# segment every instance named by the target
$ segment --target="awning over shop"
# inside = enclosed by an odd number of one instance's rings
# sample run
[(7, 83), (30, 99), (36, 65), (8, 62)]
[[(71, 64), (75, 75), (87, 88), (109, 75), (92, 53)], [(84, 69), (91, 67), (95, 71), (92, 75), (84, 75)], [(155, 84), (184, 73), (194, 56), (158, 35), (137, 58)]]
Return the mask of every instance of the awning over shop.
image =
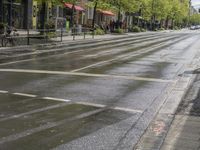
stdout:
[(101, 13), (108, 16), (115, 16), (115, 14), (113, 12), (109, 11), (100, 10)]
[[(75, 5), (75, 10), (78, 11), (85, 11), (84, 8), (83, 8), (80, 6)], [(73, 4), (68, 3), (64, 3), (64, 6), (69, 8), (72, 9), (73, 5)]]

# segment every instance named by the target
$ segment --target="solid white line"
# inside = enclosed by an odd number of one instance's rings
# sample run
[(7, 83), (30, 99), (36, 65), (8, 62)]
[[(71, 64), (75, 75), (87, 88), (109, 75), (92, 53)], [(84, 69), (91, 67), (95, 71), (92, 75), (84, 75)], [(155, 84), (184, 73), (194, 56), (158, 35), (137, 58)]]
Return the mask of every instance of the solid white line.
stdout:
[[(103, 61), (90, 65), (77, 69), (70, 71), (71, 72), (76, 72), (90, 68), (96, 66), (107, 63), (121, 59), (128, 57), (128, 58), (131, 57), (139, 55), (139, 54), (134, 53), (134, 54), (130, 56), (130, 54), (126, 55), (128, 54), (120, 56), (115, 58), (104, 61)], [(161, 46), (162, 45), (164, 44), (161, 43), (157, 45), (152, 47), (151, 49), (147, 48), (146, 48), (142, 50), (147, 50), (150, 51)], [(143, 51), (142, 52), (141, 54), (145, 52)]]
[(76, 104), (86, 105), (89, 106), (100, 107), (101, 108), (106, 107), (106, 105), (100, 104), (91, 103), (87, 102), (76, 102)]
[(159, 82), (166, 83), (171, 82), (173, 83), (177, 81), (172, 80), (159, 79), (153, 78), (149, 78), (133, 76), (126, 76), (116, 75), (100, 74), (83, 73), (79, 72), (68, 72), (56, 71), (40, 70), (32, 70), (16, 69), (0, 69), (0, 72), (9, 72), (26, 73), (32, 73), (47, 74), (64, 75), (80, 76), (93, 77), (110, 78), (115, 78), (129, 80), (147, 81), (152, 82)]
[(129, 112), (142, 113), (144, 111), (140, 110), (132, 109), (120, 107), (110, 107), (115, 110), (119, 110)]
[[(144, 112), (141, 110), (132, 109), (120, 107), (108, 107), (109, 110), (110, 109), (119, 110), (127, 112), (140, 113)], [(85, 102), (76, 102), (76, 104), (80, 104), (88, 106), (100, 107), (101, 108), (107, 107), (106, 105), (93, 103)]]
[(48, 97), (43, 97), (43, 99), (50, 100), (59, 101), (66, 102), (70, 102), (71, 100), (62, 99), (58, 98)]
[(36, 97), (38, 96), (30, 94), (22, 93), (14, 93), (12, 94), (21, 96), (32, 97)]
[(0, 90), (0, 93), (8, 93), (8, 91)]

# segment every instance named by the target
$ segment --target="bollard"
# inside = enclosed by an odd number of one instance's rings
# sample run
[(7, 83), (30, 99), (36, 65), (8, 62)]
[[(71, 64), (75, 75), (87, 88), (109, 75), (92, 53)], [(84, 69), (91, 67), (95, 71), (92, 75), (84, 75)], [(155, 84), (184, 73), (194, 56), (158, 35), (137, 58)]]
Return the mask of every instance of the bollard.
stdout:
[(29, 29), (27, 29), (27, 45), (30, 45), (29, 33)]
[(73, 26), (73, 31), (72, 32), (73, 36), (73, 40), (75, 40), (75, 26)]
[(63, 40), (63, 28), (61, 28), (61, 43)]
[(95, 31), (93, 28), (92, 37), (94, 40)]
[(46, 44), (48, 41), (48, 32), (45, 28), (44, 31), (46, 34), (45, 38), (46, 40)]
[(84, 39), (86, 39), (86, 33), (84, 29)]

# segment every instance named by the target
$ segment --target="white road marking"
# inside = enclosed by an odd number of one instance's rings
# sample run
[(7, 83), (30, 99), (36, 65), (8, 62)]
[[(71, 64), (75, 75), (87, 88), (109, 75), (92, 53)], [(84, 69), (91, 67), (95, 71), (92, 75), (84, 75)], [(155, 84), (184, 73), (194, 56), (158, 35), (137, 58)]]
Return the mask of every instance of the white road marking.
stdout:
[(0, 90), (0, 93), (8, 93), (8, 91)]
[(76, 102), (76, 104), (80, 104), (88, 106), (92, 106), (96, 107), (105, 108), (107, 107), (109, 109), (119, 110), (127, 112), (140, 113), (144, 112), (141, 110), (132, 109), (128, 108), (118, 107), (111, 107), (101, 104), (92, 103), (88, 102)]
[(134, 52), (134, 54), (132, 55), (128, 54), (127, 56), (127, 54), (119, 56), (115, 58), (104, 61), (103, 61), (90, 65), (77, 69), (70, 71), (71, 72), (76, 72), (86, 69), (96, 66), (107, 63), (121, 59), (123, 59), (127, 57), (130, 58), (128, 57), (133, 57), (141, 54), (145, 52), (144, 51), (146, 52), (146, 50), (149, 51), (151, 51), (155, 49), (156, 48), (158, 48), (163, 45), (161, 42), (159, 45), (158, 43), (155, 47), (154, 45), (150, 50), (149, 47), (144, 49), (143, 49), (142, 53), (138, 54)]
[(172, 80), (168, 80), (152, 78), (139, 77), (135, 76), (128, 76), (116, 75), (100, 74), (83, 73), (77, 72), (68, 72), (56, 71), (40, 70), (32, 70), (16, 69), (0, 69), (0, 72), (9, 72), (26, 73), (32, 73), (47, 74), (64, 75), (80, 76), (93, 77), (109, 78), (113, 79), (113, 78), (129, 80), (147, 81), (152, 82), (159, 82), (166, 83), (171, 82), (173, 83), (177, 81)]
[(111, 107), (111, 109), (119, 110), (129, 112), (139, 113), (143, 113), (143, 111), (141, 110), (132, 109), (128, 108), (118, 107)]
[(62, 99), (58, 98), (48, 97), (43, 97), (43, 99), (50, 100), (59, 101), (66, 102), (70, 102), (71, 100)]
[[(24, 62), (35, 60), (35, 58), (31, 58), (31, 59), (22, 60), (16, 61), (5, 63), (0, 64), (0, 66), (8, 65), (13, 64)], [(59, 56), (71, 54), (79, 52), (83, 52), (87, 51), (84, 49), (82, 50), (73, 51), (69, 52), (65, 52), (64, 54), (59, 54), (55, 56)], [(39, 52), (35, 53), (37, 52), (33, 52), (31, 53), (22, 55), (25, 56), (23, 55), (27, 56), (25, 55), (29, 56), (28, 55), (40, 54), (47, 53), (45, 52)], [(50, 50), (47, 52), (61, 51), (64, 49), (52, 49), (54, 50)], [(47, 58), (37, 58), (37, 60), (40, 60), (45, 59)], [(52, 57), (56, 57), (54, 56), (49, 56), (48, 58)], [(16, 56), (18, 57), (22, 56), (21, 55)]]
[(36, 97), (38, 96), (30, 94), (22, 93), (14, 93), (12, 94), (21, 96), (32, 97)]
[(76, 104), (86, 105), (87, 106), (91, 106), (103, 108), (107, 106), (106, 105), (100, 104), (91, 103), (87, 102), (76, 102)]

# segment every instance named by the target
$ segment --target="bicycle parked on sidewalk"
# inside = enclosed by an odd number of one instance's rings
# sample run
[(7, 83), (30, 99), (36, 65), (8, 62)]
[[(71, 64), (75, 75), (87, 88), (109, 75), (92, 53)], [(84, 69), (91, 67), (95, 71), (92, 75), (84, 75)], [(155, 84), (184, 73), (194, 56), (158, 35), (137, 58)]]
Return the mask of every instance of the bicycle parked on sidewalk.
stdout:
[(19, 35), (20, 34), (16, 32), (18, 31), (14, 28), (9, 26), (6, 27), (6, 31), (5, 33), (0, 35), (1, 42), (1, 46), (4, 47), (9, 46), (13, 46), (17, 45), (17, 38)]

